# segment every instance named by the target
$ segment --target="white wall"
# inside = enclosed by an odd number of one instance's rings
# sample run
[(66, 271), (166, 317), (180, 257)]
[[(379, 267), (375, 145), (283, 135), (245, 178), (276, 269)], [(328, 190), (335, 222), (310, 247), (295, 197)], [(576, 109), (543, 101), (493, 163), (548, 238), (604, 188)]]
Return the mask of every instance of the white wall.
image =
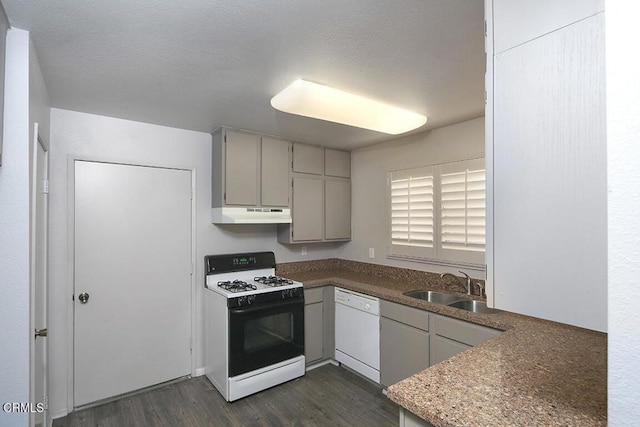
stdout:
[(29, 97), (30, 147), (33, 148), (31, 143), (33, 140), (33, 123), (38, 121), (39, 127), (39, 133), (47, 145), (49, 141), (50, 119), (50, 104), (48, 94), (36, 52), (32, 42), (30, 40), (29, 61)]
[[(0, 391), (0, 404), (7, 402), (29, 402), (29, 292), (29, 128), (29, 35), (26, 31), (11, 29), (7, 35), (5, 92), (3, 164), (0, 168), (0, 288), (2, 292), (0, 299)], [(27, 425), (28, 414), (6, 413), (0, 410), (0, 426)]]
[(72, 334), (70, 304), (72, 278), (69, 273), (67, 216), (68, 202), (67, 196), (69, 156), (129, 163), (140, 163), (196, 169), (197, 237), (196, 246), (197, 300), (197, 333), (195, 339), (197, 367), (201, 367), (203, 358), (202, 329), (203, 316), (201, 301), (204, 278), (203, 256), (210, 254), (268, 250), (274, 251), (278, 262), (326, 258), (334, 256), (338, 244), (308, 245), (308, 256), (299, 256), (300, 247), (280, 245), (276, 242), (276, 225), (240, 225), (214, 226), (210, 221), (211, 197), (211, 138), (208, 134), (57, 109), (52, 109), (51, 116), (50, 187), (50, 295), (49, 303), (50, 355), (50, 410), (53, 417), (64, 415), (67, 409), (67, 395), (71, 396), (72, 384), (67, 384)]
[[(30, 39), (29, 48), (29, 148), (30, 168), (29, 175), (31, 179), (30, 186), (30, 279), (30, 323), (29, 332), (46, 326), (46, 324), (36, 324), (36, 312), (39, 308), (35, 303), (36, 282), (38, 277), (46, 277), (46, 263), (36, 263), (36, 256), (39, 245), (35, 238), (39, 234), (36, 230), (36, 201), (39, 196), (33, 193), (36, 186), (33, 181), (34, 176), (34, 166), (37, 161), (37, 151), (34, 151), (34, 123), (38, 123), (38, 132), (46, 147), (48, 147), (50, 122), (50, 106), (48, 94), (44, 81), (38, 58), (32, 41)], [(46, 379), (45, 365), (36, 364), (35, 355), (37, 346), (35, 340), (31, 339), (30, 364), (30, 380), (31, 400), (35, 403), (41, 403), (44, 390), (38, 389)], [(30, 423), (42, 423), (45, 415), (38, 413), (31, 413)]]
[[(339, 257), (352, 260), (434, 272), (458, 272), (456, 268), (391, 259), (387, 258), (388, 213), (387, 174), (390, 171), (480, 157), (484, 156), (484, 118), (479, 118), (427, 132), (352, 151), (351, 161), (352, 171), (352, 240), (343, 247)], [(468, 271), (473, 277), (484, 278), (484, 272)], [(369, 248), (374, 248), (375, 258), (369, 259)]]
[(608, 328), (609, 332), (608, 365), (608, 421), (610, 426), (637, 426), (640, 421), (640, 372), (638, 368), (640, 349), (640, 264), (640, 82), (640, 61), (635, 53), (640, 34), (637, 18), (640, 14), (640, 4), (635, 2), (608, 0), (606, 4), (606, 42), (608, 169)]

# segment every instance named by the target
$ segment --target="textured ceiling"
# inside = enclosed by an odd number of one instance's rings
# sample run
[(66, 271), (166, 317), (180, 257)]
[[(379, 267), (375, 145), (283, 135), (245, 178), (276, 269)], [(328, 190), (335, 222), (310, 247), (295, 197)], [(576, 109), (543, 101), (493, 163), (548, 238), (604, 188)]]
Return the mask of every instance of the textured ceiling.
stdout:
[(1, 0), (12, 26), (30, 31), (53, 107), (209, 132), (223, 125), (324, 145), (349, 149), (393, 138), (388, 135), (276, 112), (270, 105), (270, 98), (297, 78), (318, 82), (425, 114), (430, 120), (417, 132), (481, 116), (484, 106), (483, 0), (144, 0)]

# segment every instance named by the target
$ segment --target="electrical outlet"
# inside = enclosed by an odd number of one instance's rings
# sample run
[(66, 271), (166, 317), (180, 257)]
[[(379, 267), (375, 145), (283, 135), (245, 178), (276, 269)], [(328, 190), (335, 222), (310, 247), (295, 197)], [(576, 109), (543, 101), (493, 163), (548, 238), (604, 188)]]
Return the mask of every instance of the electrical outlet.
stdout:
[(375, 258), (375, 252), (374, 248), (369, 248), (369, 258), (371, 259)]
[(305, 246), (304, 245), (301, 249), (301, 254), (302, 256), (306, 256), (307, 254), (307, 247)]

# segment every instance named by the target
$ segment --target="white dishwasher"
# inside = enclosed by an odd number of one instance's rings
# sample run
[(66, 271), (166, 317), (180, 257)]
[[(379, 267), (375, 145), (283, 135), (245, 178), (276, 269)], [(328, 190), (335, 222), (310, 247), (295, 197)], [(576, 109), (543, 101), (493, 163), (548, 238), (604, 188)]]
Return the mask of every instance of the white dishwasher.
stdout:
[(336, 360), (377, 383), (380, 382), (379, 368), (380, 364), (379, 339), (380, 335), (379, 316), (379, 298), (373, 297), (335, 287), (335, 356)]

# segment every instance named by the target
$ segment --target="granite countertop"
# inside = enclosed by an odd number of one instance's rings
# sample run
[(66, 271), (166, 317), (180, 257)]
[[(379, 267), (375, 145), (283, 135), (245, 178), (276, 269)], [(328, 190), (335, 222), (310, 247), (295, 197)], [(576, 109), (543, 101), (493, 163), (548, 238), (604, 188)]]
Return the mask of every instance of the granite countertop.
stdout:
[(377, 271), (373, 274), (336, 265), (329, 269), (313, 269), (309, 271), (287, 271), (287, 277), (303, 282), (306, 288), (334, 285), (447, 316), (502, 330), (499, 336), (431, 367), (388, 388), (388, 398), (436, 426), (605, 426), (607, 422), (607, 343), (606, 334), (562, 324), (507, 312), (495, 314), (478, 314), (405, 296), (403, 292), (423, 288), (439, 289), (413, 277), (385, 277)]

